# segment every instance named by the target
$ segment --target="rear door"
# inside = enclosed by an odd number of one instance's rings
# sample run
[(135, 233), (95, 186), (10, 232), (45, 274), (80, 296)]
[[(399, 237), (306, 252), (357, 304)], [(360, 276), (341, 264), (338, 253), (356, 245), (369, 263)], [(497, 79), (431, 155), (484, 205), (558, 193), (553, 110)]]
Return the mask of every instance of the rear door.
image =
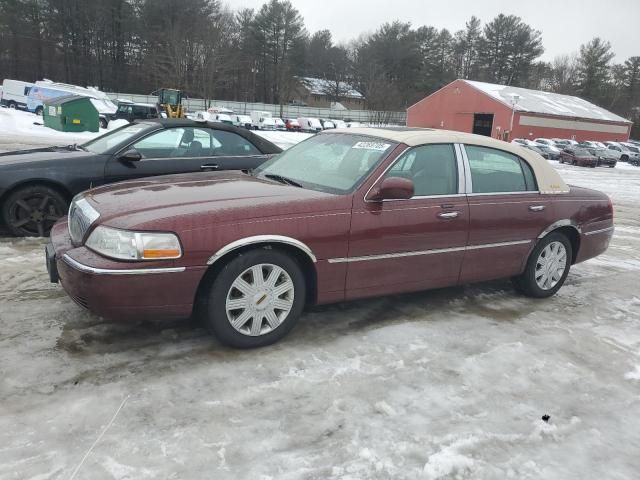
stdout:
[(507, 277), (521, 273), (524, 263), (540, 232), (553, 222), (552, 200), (548, 196), (539, 194), (532, 169), (525, 160), (509, 152), (481, 146), (467, 145), (462, 147), (467, 160), (468, 182), (469, 215), (470, 219), (468, 244), (464, 258), (460, 281), (464, 283)]

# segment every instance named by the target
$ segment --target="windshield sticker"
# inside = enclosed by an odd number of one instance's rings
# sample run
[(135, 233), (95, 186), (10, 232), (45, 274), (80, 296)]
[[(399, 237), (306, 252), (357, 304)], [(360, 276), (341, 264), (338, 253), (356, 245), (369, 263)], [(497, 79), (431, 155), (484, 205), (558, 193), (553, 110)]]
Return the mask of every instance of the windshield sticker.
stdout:
[(351, 148), (358, 149), (363, 149), (379, 151), (384, 151), (392, 145), (386, 143), (374, 142), (358, 142)]

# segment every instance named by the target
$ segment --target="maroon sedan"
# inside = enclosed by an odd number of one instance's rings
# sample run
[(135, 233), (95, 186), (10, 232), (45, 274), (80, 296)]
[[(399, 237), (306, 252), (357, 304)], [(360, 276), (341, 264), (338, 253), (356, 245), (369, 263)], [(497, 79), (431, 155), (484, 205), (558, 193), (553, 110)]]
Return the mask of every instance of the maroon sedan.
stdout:
[(598, 157), (592, 154), (589, 150), (583, 148), (579, 148), (566, 148), (561, 151), (559, 161), (561, 163), (568, 163), (572, 165), (582, 166), (594, 168), (598, 165)]
[(220, 341), (240, 348), (267, 345), (287, 335), (306, 306), (511, 277), (520, 292), (538, 298), (551, 296), (562, 286), (571, 265), (599, 255), (607, 248), (614, 229), (611, 199), (598, 191), (567, 186), (548, 162), (533, 152), (487, 137), (435, 130), (354, 128), (316, 135), (261, 165), (252, 172), (188, 174), (145, 179), (96, 188), (74, 198), (67, 218), (55, 224), (47, 250), (47, 264), (52, 281), (59, 281), (76, 303), (106, 318), (187, 317), (197, 311)]

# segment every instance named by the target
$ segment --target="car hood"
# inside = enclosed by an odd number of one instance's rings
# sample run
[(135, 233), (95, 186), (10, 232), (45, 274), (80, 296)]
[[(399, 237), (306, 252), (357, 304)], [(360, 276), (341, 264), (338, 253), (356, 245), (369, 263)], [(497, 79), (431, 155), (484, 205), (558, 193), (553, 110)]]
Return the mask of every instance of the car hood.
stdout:
[(330, 211), (351, 208), (351, 196), (336, 195), (285, 185), (268, 180), (263, 180), (238, 171), (169, 175), (103, 186), (86, 192), (84, 196), (100, 214), (100, 223), (117, 228), (134, 229), (164, 229), (175, 231), (186, 229), (194, 229), (215, 223), (236, 223), (243, 220)]
[(95, 155), (94, 153), (81, 151), (66, 147), (48, 147), (42, 148), (0, 153), (0, 166), (22, 164), (30, 164), (40, 162), (48, 162), (58, 160), (82, 160)]

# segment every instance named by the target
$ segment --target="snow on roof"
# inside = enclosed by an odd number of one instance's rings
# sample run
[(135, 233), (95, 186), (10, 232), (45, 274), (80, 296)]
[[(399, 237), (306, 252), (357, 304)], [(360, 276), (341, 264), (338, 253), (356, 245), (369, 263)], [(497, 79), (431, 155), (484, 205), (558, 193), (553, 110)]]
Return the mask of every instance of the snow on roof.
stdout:
[(468, 80), (463, 81), (499, 101), (511, 107), (516, 99), (515, 110), (518, 111), (560, 116), (565, 116), (616, 122), (633, 123), (628, 120), (606, 110), (578, 97), (522, 88)]
[[(304, 86), (309, 90), (311, 94), (318, 95), (326, 95), (328, 91), (331, 91), (335, 89), (335, 83), (325, 79), (309, 77), (299, 77)], [(353, 88), (353, 86), (345, 82), (339, 82), (338, 88), (342, 97), (364, 99), (364, 96), (359, 92)]]

